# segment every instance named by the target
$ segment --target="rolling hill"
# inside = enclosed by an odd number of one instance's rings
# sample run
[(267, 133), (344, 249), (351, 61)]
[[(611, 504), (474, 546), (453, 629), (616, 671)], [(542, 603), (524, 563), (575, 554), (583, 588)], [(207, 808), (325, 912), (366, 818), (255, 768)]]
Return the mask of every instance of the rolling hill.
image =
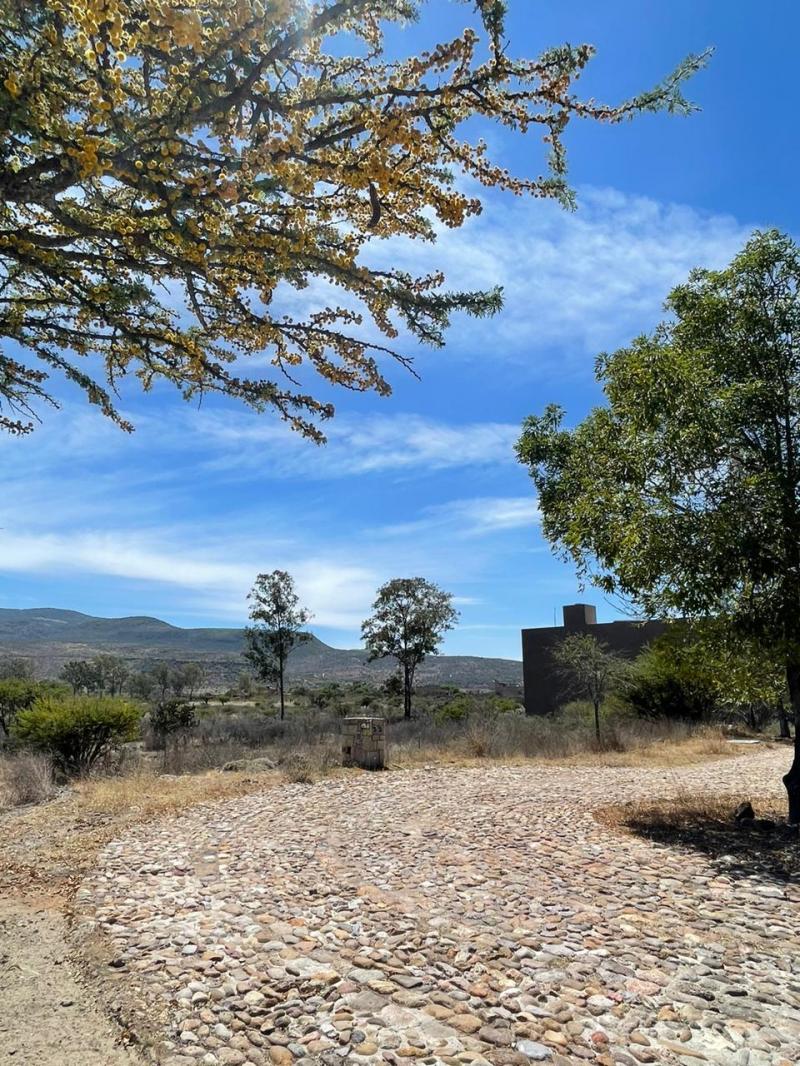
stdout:
[[(204, 667), (210, 688), (232, 685), (246, 666), (241, 656), (243, 630), (231, 628), (181, 628), (152, 617), (101, 618), (74, 611), (50, 608), (16, 610), (0, 608), (0, 657), (21, 656), (32, 661), (37, 676), (57, 677), (64, 663), (72, 659), (88, 659), (99, 653), (119, 654), (132, 669), (139, 670), (158, 662), (198, 661)], [(295, 649), (287, 665), (290, 679), (310, 682), (368, 680), (380, 681), (393, 671), (393, 660), (369, 663), (363, 649), (340, 649), (329, 646), (311, 634), (311, 639)], [(519, 661), (471, 656), (431, 656), (418, 670), (419, 684), (450, 684), (469, 689), (491, 689), (496, 681), (511, 684), (522, 684), (522, 665)]]

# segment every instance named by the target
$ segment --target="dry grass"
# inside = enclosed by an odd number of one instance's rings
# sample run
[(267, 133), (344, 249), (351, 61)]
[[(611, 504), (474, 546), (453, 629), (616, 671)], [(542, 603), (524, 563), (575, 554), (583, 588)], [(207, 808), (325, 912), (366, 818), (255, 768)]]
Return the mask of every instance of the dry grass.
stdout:
[[(595, 816), (605, 824), (626, 827), (639, 832), (683, 831), (695, 829), (700, 826), (712, 829), (728, 829), (735, 826), (732, 814), (742, 799), (742, 794), (685, 793), (661, 798), (651, 801), (637, 801), (610, 807), (595, 812)], [(758, 817), (778, 822), (786, 816), (785, 803), (778, 795), (755, 796), (751, 801)]]
[(139, 771), (130, 775), (82, 781), (50, 803), (0, 814), (0, 891), (35, 891), (67, 896), (93, 864), (97, 851), (132, 825), (165, 815), (173, 814), (200, 803), (226, 799), (256, 791), (281, 780), (281, 774), (211, 773), (174, 777)]
[(41, 803), (51, 798), (55, 793), (53, 768), (51, 760), (42, 754), (27, 752), (22, 752), (0, 759), (0, 809)]
[(230, 799), (287, 782), (310, 783), (333, 773), (358, 773), (341, 769), (328, 750), (321, 747), (283, 758), (275, 770), (210, 771), (177, 775), (160, 773), (154, 763), (125, 774), (78, 780), (52, 802), (24, 809), (0, 811), (0, 890), (35, 890), (67, 896), (94, 863), (94, 857), (104, 845), (134, 825), (178, 813), (193, 806)]
[[(613, 767), (680, 767), (716, 758), (743, 754), (752, 749), (730, 744), (720, 729), (712, 727), (691, 730), (681, 725), (638, 723), (609, 730), (605, 742), (598, 746), (593, 733), (580, 729), (568, 730), (548, 721), (517, 719), (515, 723), (480, 722), (468, 723), (457, 731), (443, 732), (441, 736), (416, 737), (389, 743), (389, 768), (411, 768), (422, 765), (473, 766), (494, 763), (521, 765), (540, 763), (564, 765), (589, 765)], [(399, 731), (392, 726), (390, 739)]]
[(595, 818), (603, 824), (673, 847), (681, 847), (702, 853), (718, 866), (725, 876), (753, 878), (782, 882), (795, 879), (800, 873), (800, 854), (797, 829), (786, 827), (786, 801), (776, 793), (750, 797), (757, 819), (736, 824), (733, 814), (742, 799), (742, 792), (734, 794), (690, 793), (608, 807), (594, 812)]
[[(228, 799), (284, 782), (309, 783), (331, 774), (359, 773), (340, 769), (338, 742), (330, 736), (327, 724), (313, 732), (308, 724), (291, 728), (269, 747), (236, 747), (243, 768), (232, 771), (198, 769), (233, 751), (222, 743), (218, 753), (211, 743), (188, 745), (171, 764), (182, 773), (164, 774), (162, 752), (133, 758), (124, 772), (76, 782), (49, 804), (0, 813), (0, 888), (35, 886), (65, 894), (91, 867), (97, 850), (131, 826), (202, 803)], [(681, 726), (648, 723), (618, 724), (606, 731), (608, 747), (598, 751), (592, 732), (579, 725), (569, 729), (562, 723), (507, 716), (494, 719), (437, 725), (426, 721), (389, 724), (389, 770), (426, 765), (458, 766), (547, 764), (615, 766), (682, 766), (722, 755), (743, 753), (741, 748), (727, 743), (718, 730), (693, 731)], [(246, 760), (266, 757), (260, 768), (248, 769)]]

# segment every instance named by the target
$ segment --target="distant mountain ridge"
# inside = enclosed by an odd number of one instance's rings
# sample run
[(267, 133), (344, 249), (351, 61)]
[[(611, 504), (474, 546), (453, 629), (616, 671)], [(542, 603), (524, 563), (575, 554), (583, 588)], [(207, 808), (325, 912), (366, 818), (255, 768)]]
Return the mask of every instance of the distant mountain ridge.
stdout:
[[(0, 656), (21, 656), (32, 660), (38, 676), (57, 676), (66, 660), (90, 658), (102, 652), (120, 655), (132, 669), (142, 669), (156, 662), (197, 660), (204, 666), (210, 687), (222, 687), (232, 684), (246, 667), (242, 658), (243, 630), (234, 628), (182, 628), (153, 617), (139, 616), (106, 619), (59, 608), (0, 609)], [(290, 658), (287, 673), (291, 679), (315, 682), (337, 680), (380, 680), (393, 672), (393, 659), (369, 663), (364, 649), (342, 649), (330, 647), (312, 634), (311, 639), (297, 647)], [(519, 661), (475, 656), (430, 656), (418, 670), (419, 683), (457, 685), (464, 688), (491, 689), (495, 681), (511, 684), (522, 684), (522, 665)]]

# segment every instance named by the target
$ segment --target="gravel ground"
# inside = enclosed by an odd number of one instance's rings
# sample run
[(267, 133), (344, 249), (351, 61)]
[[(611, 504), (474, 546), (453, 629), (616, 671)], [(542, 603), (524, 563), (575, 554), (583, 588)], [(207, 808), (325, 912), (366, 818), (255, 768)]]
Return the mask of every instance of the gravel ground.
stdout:
[(105, 1004), (86, 983), (73, 963), (69, 948), (65, 918), (44, 900), (33, 906), (27, 902), (0, 899), (0, 1066), (136, 1066), (140, 1061), (133, 1052), (120, 1044), (120, 1029), (106, 1014)]
[(768, 752), (680, 769), (519, 768), (439, 769), (356, 775), (311, 785), (288, 785), (145, 826), (107, 847), (78, 894), (78, 918), (87, 933), (101, 930), (113, 953), (112, 969), (131, 992), (141, 1019), (160, 1032), (159, 1057), (172, 1066), (296, 1066), (421, 1062), (454, 1066), (566, 1064), (713, 1063), (722, 1066), (791, 1066), (800, 1060), (800, 884), (742, 873), (734, 863), (645, 841), (598, 825), (590, 811), (604, 804), (704, 789), (759, 793), (778, 789), (788, 752)]

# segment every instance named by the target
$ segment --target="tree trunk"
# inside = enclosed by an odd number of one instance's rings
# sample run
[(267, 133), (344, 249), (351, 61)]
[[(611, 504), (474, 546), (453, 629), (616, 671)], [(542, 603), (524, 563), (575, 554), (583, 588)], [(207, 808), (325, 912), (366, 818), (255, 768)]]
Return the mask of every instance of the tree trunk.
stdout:
[(791, 739), (791, 733), (789, 723), (789, 717), (782, 699), (778, 705), (779, 735), (781, 739)]
[(600, 718), (600, 705), (598, 701), (594, 701), (594, 715), (596, 738), (599, 745), (601, 741)]
[(410, 669), (408, 665), (404, 664), (403, 668), (404, 672), (404, 719), (411, 719), (412, 703), (412, 677)]
[(800, 825), (800, 732), (797, 727), (800, 723), (800, 661), (796, 649), (792, 648), (787, 658), (786, 674), (789, 693), (790, 705), (795, 728), (794, 752), (792, 764), (788, 772), (782, 779), (787, 792), (788, 804), (788, 821), (790, 825)]
[(279, 685), (280, 707), (280, 720), (283, 721), (285, 716), (284, 676), (284, 663), (282, 657), (279, 660)]

